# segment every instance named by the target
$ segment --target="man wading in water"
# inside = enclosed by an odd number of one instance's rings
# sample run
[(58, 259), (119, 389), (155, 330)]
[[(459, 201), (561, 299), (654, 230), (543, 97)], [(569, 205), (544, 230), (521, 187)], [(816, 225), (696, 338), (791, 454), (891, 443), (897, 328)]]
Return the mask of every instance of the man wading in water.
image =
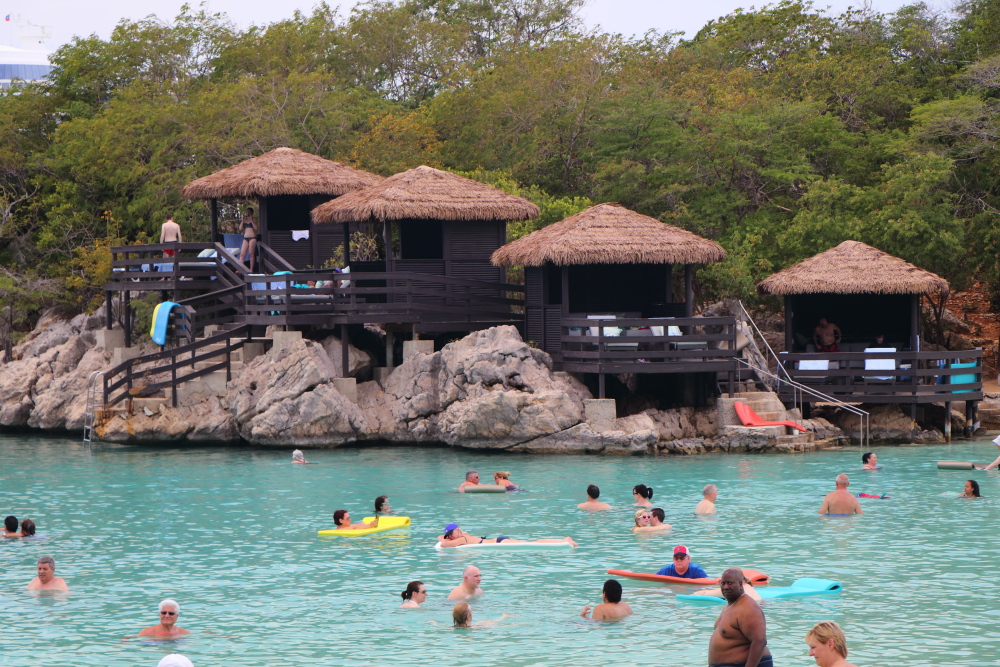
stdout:
[(720, 581), (721, 591), (728, 603), (715, 623), (715, 629), (709, 643), (708, 660), (710, 667), (773, 667), (772, 656), (766, 646), (766, 622), (762, 611), (757, 603), (749, 596), (744, 594), (742, 572), (735, 568), (729, 568), (722, 575)]

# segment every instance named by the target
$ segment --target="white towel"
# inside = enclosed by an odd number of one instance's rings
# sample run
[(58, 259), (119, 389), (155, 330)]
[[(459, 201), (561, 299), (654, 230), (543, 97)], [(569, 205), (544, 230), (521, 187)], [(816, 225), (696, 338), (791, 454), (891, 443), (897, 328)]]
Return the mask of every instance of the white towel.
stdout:
[(310, 234), (309, 230), (294, 230), (291, 232), (293, 241), (304, 240), (309, 239)]

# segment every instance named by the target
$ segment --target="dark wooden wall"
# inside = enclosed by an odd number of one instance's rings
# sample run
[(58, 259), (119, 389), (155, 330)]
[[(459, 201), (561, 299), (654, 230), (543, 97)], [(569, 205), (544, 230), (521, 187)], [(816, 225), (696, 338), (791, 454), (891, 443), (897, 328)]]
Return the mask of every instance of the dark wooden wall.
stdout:
[[(864, 294), (852, 295), (830, 294), (793, 295), (790, 299), (792, 310), (792, 332), (799, 337), (804, 337), (810, 341), (820, 317), (825, 317), (841, 329), (844, 341), (850, 343), (869, 343), (880, 331), (886, 336), (887, 346), (909, 348), (911, 331), (911, 295), (882, 295)], [(800, 346), (796, 346), (797, 351), (805, 351)]]
[[(313, 225), (310, 215), (312, 209), (333, 198), (326, 195), (282, 195), (259, 199), (260, 213), (260, 239), (296, 268), (303, 269), (308, 267), (319, 268), (323, 262), (333, 256), (334, 249), (343, 242), (342, 225)], [(292, 241), (292, 230), (307, 230), (311, 233), (309, 239)]]
[(594, 314), (607, 313), (636, 312), (651, 316), (650, 307), (654, 304), (664, 304), (667, 300), (667, 266), (662, 264), (631, 264), (615, 265), (604, 264), (600, 265), (581, 265), (569, 267), (569, 312)]

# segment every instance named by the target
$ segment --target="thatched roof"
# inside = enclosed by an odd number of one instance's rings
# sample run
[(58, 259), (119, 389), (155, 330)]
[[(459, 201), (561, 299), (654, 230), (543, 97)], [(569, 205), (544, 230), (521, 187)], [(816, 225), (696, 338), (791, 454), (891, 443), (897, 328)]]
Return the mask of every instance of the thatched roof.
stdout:
[(354, 192), (316, 207), (311, 213), (314, 223), (338, 223), (367, 220), (431, 219), (436, 220), (524, 220), (539, 216), (539, 208), (529, 201), (476, 181), (426, 166), (419, 167), (391, 176), (378, 184)]
[(658, 264), (699, 264), (722, 261), (726, 254), (722, 246), (688, 231), (666, 224), (613, 203), (605, 203), (590, 208), (505, 245), (493, 253), (491, 260), (497, 266), (510, 266), (515, 265), (540, 266), (550, 261), (556, 265), (653, 263)]
[(949, 290), (948, 282), (933, 273), (860, 242), (849, 240), (770, 276), (758, 284), (759, 291), (766, 294), (787, 295), (822, 293), (845, 294), (947, 294)]
[(293, 148), (281, 147), (191, 182), (182, 189), (182, 196), (188, 199), (204, 199), (234, 197), (245, 198), (262, 196), (323, 194), (336, 196), (382, 182), (382, 177)]

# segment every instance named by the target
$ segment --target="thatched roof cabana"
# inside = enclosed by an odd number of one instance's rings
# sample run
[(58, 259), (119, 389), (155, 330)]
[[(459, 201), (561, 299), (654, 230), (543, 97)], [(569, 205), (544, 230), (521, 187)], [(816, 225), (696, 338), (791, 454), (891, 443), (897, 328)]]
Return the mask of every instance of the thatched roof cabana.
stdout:
[(848, 240), (832, 248), (772, 275), (759, 283), (760, 293), (777, 295), (832, 294), (920, 295), (925, 294), (946, 295), (950, 290), (948, 282), (937, 275), (861, 242)]
[(682, 229), (666, 224), (613, 203), (606, 203), (592, 207), (510, 243), (494, 252), (490, 260), (497, 266), (542, 266), (549, 263), (559, 266), (594, 264), (700, 264), (722, 261), (727, 254), (719, 244)]
[(281, 147), (193, 181), (182, 188), (182, 196), (188, 199), (206, 199), (268, 197), (284, 195), (326, 195), (337, 196), (384, 181), (383, 177), (292, 148)]
[(314, 222), (326, 224), (373, 220), (380, 221), (412, 220), (465, 221), (510, 221), (532, 219), (539, 215), (539, 208), (529, 201), (476, 181), (426, 166), (421, 166), (392, 176), (375, 185), (349, 193), (314, 209), (312, 215)]

